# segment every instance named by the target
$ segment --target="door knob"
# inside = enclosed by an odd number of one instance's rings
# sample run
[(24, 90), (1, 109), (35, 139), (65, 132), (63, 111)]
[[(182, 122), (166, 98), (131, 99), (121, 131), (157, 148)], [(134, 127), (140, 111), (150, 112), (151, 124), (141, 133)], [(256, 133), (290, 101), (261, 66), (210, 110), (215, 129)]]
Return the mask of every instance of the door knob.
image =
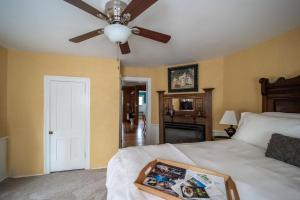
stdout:
[(53, 135), (55, 133), (53, 131), (49, 131), (49, 135)]

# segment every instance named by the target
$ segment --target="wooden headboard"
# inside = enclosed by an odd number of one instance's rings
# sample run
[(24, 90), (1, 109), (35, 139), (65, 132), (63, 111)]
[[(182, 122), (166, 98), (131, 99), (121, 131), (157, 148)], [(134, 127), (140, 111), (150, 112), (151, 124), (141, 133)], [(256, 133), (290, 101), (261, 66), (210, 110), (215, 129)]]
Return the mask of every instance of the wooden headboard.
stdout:
[(282, 77), (273, 83), (270, 83), (269, 79), (265, 78), (261, 78), (259, 81), (261, 85), (262, 101), (262, 112), (277, 112), (296, 113), (300, 113), (300, 76), (298, 76), (290, 79), (286, 79)]

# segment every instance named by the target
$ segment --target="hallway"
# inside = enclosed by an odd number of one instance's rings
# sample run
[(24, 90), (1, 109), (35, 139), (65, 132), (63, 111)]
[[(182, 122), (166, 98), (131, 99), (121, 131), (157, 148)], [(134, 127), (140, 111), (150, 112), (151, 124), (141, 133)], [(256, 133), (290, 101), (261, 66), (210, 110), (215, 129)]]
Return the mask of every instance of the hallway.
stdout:
[(137, 126), (133, 124), (132, 126), (130, 123), (124, 122), (122, 125), (122, 148), (133, 146), (141, 146), (145, 145), (145, 138), (143, 132), (144, 124), (143, 120), (139, 119), (138, 124)]

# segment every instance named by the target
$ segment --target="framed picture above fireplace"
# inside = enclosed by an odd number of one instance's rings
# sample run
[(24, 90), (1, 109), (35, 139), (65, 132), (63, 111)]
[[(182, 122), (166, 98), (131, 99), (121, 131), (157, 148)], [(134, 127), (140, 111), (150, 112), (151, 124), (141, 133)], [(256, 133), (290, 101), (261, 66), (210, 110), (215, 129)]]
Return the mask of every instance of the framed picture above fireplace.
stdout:
[(168, 91), (169, 93), (182, 92), (197, 92), (198, 90), (198, 64), (195, 64), (191, 65), (183, 66), (168, 68)]

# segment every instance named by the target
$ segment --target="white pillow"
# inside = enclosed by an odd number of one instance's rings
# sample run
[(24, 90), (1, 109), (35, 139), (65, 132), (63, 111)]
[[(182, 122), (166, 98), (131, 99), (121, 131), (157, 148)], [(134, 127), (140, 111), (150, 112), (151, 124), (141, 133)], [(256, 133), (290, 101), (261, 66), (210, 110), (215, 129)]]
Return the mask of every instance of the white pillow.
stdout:
[(242, 113), (240, 123), (236, 133), (232, 138), (239, 140), (267, 149), (268, 144), (271, 138), (272, 134), (277, 133), (291, 137), (300, 138), (300, 119), (294, 119), (275, 117), (265, 116), (260, 114), (250, 113)]
[(266, 112), (262, 113), (262, 115), (274, 117), (290, 118), (295, 119), (300, 119), (300, 113), (291, 113), (275, 112)]

